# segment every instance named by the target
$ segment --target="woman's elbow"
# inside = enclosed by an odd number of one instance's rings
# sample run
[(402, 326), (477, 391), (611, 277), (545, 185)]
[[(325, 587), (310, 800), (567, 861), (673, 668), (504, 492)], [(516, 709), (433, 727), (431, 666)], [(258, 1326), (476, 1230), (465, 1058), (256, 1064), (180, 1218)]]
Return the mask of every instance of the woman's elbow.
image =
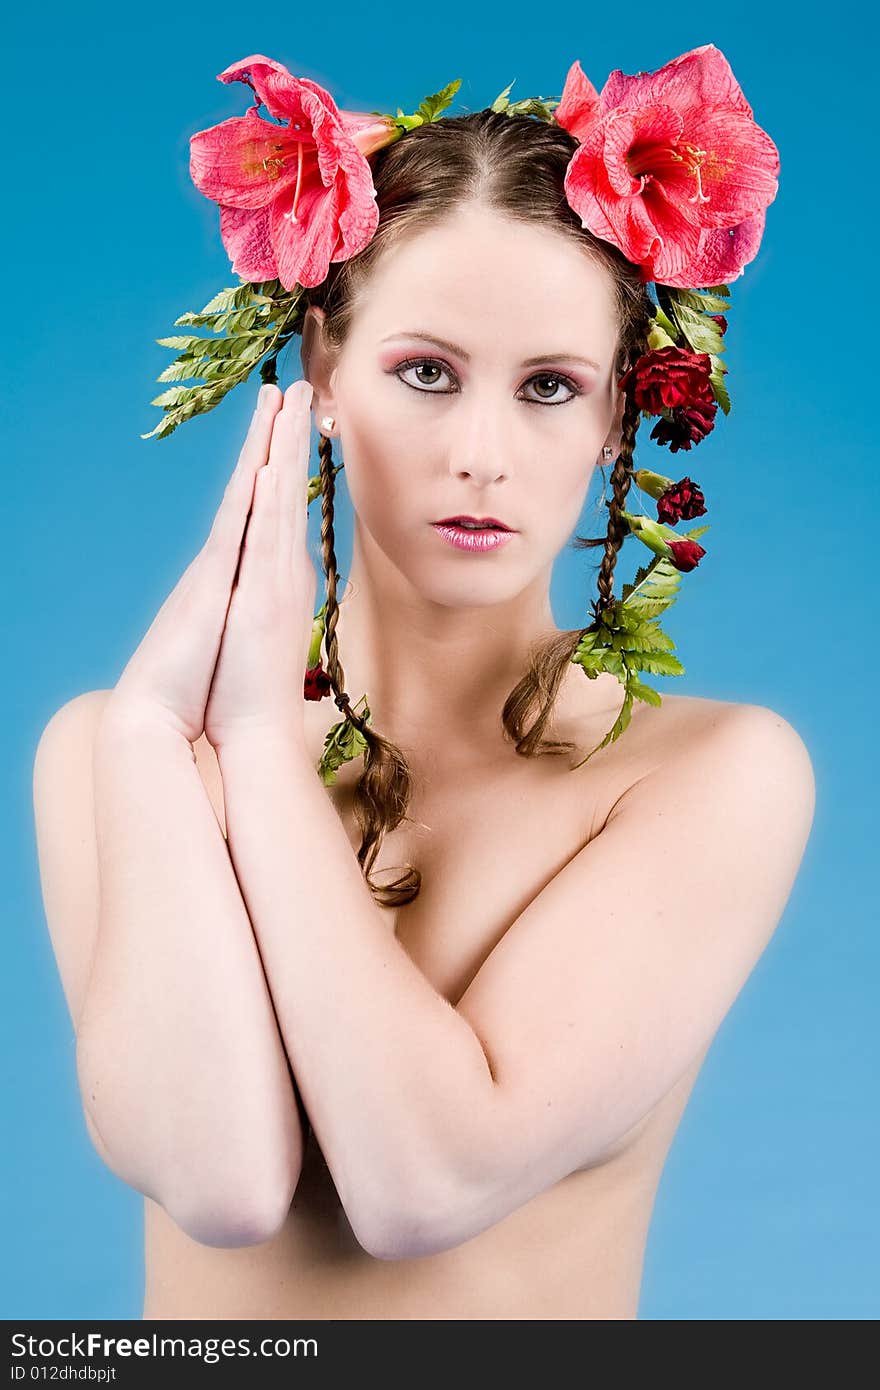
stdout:
[(288, 1216), (296, 1184), (287, 1184), (281, 1192), (264, 1184), (255, 1182), (233, 1199), (206, 1199), (203, 1192), (196, 1197), (173, 1195), (160, 1202), (177, 1226), (194, 1241), (207, 1246), (225, 1248), (259, 1245), (274, 1239), (284, 1227)]
[(442, 1252), (464, 1243), (490, 1222), (481, 1222), (465, 1194), (458, 1191), (454, 1194), (446, 1189), (427, 1194), (423, 1191), (417, 1200), (406, 1202), (399, 1197), (390, 1205), (377, 1205), (368, 1217), (361, 1213), (351, 1224), (356, 1238), (363, 1249), (374, 1258), (386, 1261), (422, 1258)]

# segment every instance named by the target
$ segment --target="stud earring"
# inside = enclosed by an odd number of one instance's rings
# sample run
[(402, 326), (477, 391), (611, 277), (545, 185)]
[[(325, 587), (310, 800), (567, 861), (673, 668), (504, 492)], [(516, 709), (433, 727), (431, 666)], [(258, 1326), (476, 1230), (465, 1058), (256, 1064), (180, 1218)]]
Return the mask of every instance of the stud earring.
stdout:
[(609, 446), (603, 446), (602, 453), (603, 461), (610, 461), (613, 456), (613, 449)]
[(328, 415), (321, 418), (321, 428), (329, 434), (333, 429), (335, 425), (335, 417)]

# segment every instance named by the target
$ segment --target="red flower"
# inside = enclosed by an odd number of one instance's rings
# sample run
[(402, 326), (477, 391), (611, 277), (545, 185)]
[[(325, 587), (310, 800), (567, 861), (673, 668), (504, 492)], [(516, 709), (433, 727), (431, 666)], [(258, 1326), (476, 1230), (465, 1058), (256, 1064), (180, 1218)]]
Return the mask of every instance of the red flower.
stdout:
[(690, 50), (654, 72), (629, 75), (614, 69), (599, 94), (576, 61), (571, 65), (554, 119), (580, 142), (565, 175), (567, 201), (592, 233), (618, 246), (628, 259), (642, 267), (642, 278), (680, 287), (698, 288), (734, 281), (757, 253), (764, 228), (765, 210), (778, 193), (779, 153), (770, 136), (759, 127), (725, 56), (711, 43)]
[(705, 498), (699, 487), (689, 477), (685, 477), (661, 494), (657, 504), (657, 516), (659, 521), (672, 526), (681, 520), (690, 520), (706, 513)]
[(723, 335), (727, 332), (728, 324), (726, 317), (721, 314), (712, 314), (708, 316), (713, 319), (718, 325)]
[(305, 674), (304, 683), (304, 699), (316, 701), (331, 693), (332, 687), (328, 673), (324, 670), (320, 661), (317, 666), (308, 669)]
[(705, 549), (693, 540), (681, 539), (666, 542), (671, 553), (669, 557), (674, 567), (682, 572), (688, 572), (696, 568), (700, 560), (706, 553)]
[[(219, 73), (219, 81), (245, 81), (258, 97), (243, 117), (234, 117), (191, 136), (190, 172), (197, 189), (220, 205), (221, 238), (236, 271), (244, 280), (256, 282), (278, 278), (286, 290), (320, 284), (326, 277), (331, 262), (346, 260), (367, 246), (378, 225), (378, 208), (367, 154), (398, 137), (391, 119), (340, 110), (326, 89), (306, 78), (295, 78), (280, 63), (255, 54)], [(261, 104), (285, 125), (263, 119), (255, 109)]]
[(695, 353), (675, 346), (651, 350), (641, 356), (618, 382), (618, 388), (632, 392), (640, 409), (659, 415), (663, 410), (715, 401), (710, 379), (712, 367), (710, 355), (703, 353)]
[(699, 443), (714, 427), (714, 421), (717, 410), (717, 402), (699, 402), (690, 406), (671, 410), (671, 419), (659, 418), (651, 431), (650, 437), (662, 445), (669, 445), (671, 452), (676, 452), (682, 449), (690, 449), (692, 444)]

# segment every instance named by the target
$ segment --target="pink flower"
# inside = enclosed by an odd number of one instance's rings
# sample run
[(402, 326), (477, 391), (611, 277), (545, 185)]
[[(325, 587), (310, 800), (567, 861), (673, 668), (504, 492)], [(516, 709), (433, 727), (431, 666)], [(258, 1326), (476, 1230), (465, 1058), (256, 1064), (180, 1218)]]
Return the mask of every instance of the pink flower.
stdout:
[[(221, 238), (237, 273), (251, 283), (278, 278), (286, 290), (320, 284), (326, 277), (330, 263), (347, 259), (365, 248), (376, 230), (379, 215), (368, 155), (398, 137), (399, 131), (390, 118), (340, 110), (329, 93), (311, 79), (294, 77), (280, 64), (259, 54), (232, 65), (219, 75), (221, 82), (243, 81), (253, 89), (257, 99), (243, 117), (234, 117), (191, 136), (190, 172), (197, 189), (220, 205)], [(284, 125), (265, 119), (256, 113), (260, 104)]]
[(734, 281), (757, 253), (764, 227), (766, 208), (776, 196), (779, 155), (773, 140), (758, 125), (726, 58), (713, 44), (706, 44), (687, 52), (654, 72), (631, 76), (615, 69), (599, 94), (576, 61), (571, 65), (554, 119), (579, 141), (565, 176), (566, 197), (586, 228), (615, 245), (642, 270), (642, 278), (677, 287), (699, 288)]

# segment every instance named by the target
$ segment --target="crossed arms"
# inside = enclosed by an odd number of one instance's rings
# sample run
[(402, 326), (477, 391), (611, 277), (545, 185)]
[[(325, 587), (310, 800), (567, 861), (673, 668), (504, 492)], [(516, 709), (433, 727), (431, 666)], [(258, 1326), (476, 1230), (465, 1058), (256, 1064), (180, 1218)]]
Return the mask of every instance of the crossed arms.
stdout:
[[(760, 706), (728, 706), (709, 736), (635, 785), (615, 806), (603, 830), (562, 869), (509, 927), (455, 1007), (437, 993), (396, 940), (367, 888), (343, 827), (302, 747), (275, 736), (250, 737), (220, 751), (229, 846), (214, 816), (189, 744), (169, 732), (100, 726), (93, 766), (100, 923), (91, 943), (91, 971), (62, 963), (63, 899), (50, 888), (46, 907), (77, 1035), (78, 1071), (93, 1140), (116, 1173), (162, 1203), (189, 1233), (211, 1245), (266, 1240), (283, 1222), (298, 1181), (302, 1144), (292, 1071), (353, 1231), (371, 1255), (389, 1259), (433, 1253), (472, 1238), (572, 1171), (595, 1161), (658, 1102), (712, 1038), (780, 920), (809, 836), (816, 799), (812, 765), (798, 733), (777, 714)], [(35, 802), (48, 805), (62, 749), (83, 744), (64, 708), (45, 731), (35, 766)], [(60, 835), (38, 811), (45, 892)]]

